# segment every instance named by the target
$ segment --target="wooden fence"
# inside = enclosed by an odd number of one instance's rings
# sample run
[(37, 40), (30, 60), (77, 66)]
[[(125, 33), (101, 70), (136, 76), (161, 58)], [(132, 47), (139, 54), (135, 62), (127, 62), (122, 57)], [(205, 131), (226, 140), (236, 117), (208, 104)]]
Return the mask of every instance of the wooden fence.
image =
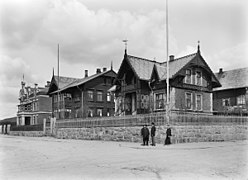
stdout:
[(224, 116), (202, 115), (179, 114), (171, 114), (168, 121), (165, 113), (151, 113), (153, 114), (135, 115), (119, 116), (107, 117), (91, 118), (81, 119), (83, 118), (63, 120), (57, 120), (56, 125), (57, 128), (78, 128), (101, 127), (124, 127), (141, 126), (145, 124), (149, 125), (153, 122), (158, 126), (169, 124), (174, 125), (200, 124), (204, 125), (209, 124), (219, 124), (223, 123), (224, 124), (228, 123), (243, 124), (248, 124), (248, 117), (234, 116)]

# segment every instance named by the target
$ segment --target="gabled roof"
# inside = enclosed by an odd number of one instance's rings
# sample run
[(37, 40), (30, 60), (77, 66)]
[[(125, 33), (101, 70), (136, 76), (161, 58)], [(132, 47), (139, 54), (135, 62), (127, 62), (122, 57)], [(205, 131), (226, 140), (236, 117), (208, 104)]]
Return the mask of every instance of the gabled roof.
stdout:
[(218, 91), (222, 90), (233, 89), (239, 88), (248, 87), (248, 67), (244, 68), (243, 68), (226, 71), (223, 71), (219, 73), (215, 73), (215, 75), (219, 81), (221, 83), (222, 87), (216, 88), (214, 88), (214, 91)]
[[(149, 81), (151, 77), (151, 75), (155, 64), (155, 66), (160, 80), (165, 80), (167, 71), (166, 66), (167, 63), (161, 63), (154, 61), (146, 59), (133, 56), (129, 55), (127, 55), (127, 59), (129, 62), (133, 70), (134, 70), (138, 77), (140, 79)], [(169, 70), (170, 78), (171, 78), (183, 67), (189, 62), (196, 56), (196, 53), (194, 53), (186, 56), (169, 61)]]
[[(58, 90), (58, 83), (59, 85), (59, 89), (62, 89), (72, 83), (79, 80), (79, 78), (75, 78), (60, 76), (59, 77), (54, 75), (52, 77), (51, 83), (48, 90), (47, 94), (49, 94), (53, 93)], [(58, 81), (59, 79), (59, 83)]]
[(57, 86), (58, 84), (58, 79), (59, 81), (59, 89), (61, 89), (67, 86), (72, 83), (77, 81), (81, 79), (77, 78), (65, 77), (61, 76), (57, 77), (59, 76), (54, 76), (54, 78)]
[(62, 88), (59, 88), (61, 89), (54, 92), (52, 93), (55, 93), (60, 92), (69, 88), (75, 87), (81, 85), (85, 84), (85, 83), (90, 81), (96, 78), (106, 74), (110, 72), (112, 72), (116, 74), (113, 70), (108, 70), (110, 71), (106, 71), (99, 73), (95, 74), (91, 76), (79, 79), (76, 79), (70, 83), (66, 85)]
[[(167, 72), (167, 62), (162, 62), (164, 63), (153, 61), (148, 59), (136, 57), (135, 56), (127, 55), (125, 51), (124, 59), (119, 70), (117, 78), (121, 78), (123, 71), (126, 67), (124, 66), (129, 65), (132, 70), (137, 77), (141, 80), (150, 81), (153, 77), (153, 73), (156, 73), (159, 79), (159, 81), (163, 81), (166, 80)], [(212, 86), (215, 87), (220, 87), (221, 85), (210, 68), (201, 55), (199, 45), (198, 47), (198, 51), (195, 53), (191, 54), (178, 58), (173, 59), (169, 61), (169, 79), (173, 79), (179, 75), (181, 75), (179, 76), (185, 75), (185, 71), (182, 71), (186, 68), (192, 66), (196, 66), (204, 68), (209, 74), (211, 76)]]
[(150, 80), (150, 79), (154, 64), (156, 64), (159, 62), (149, 60), (147, 59), (137, 57), (129, 55), (127, 55), (127, 59), (129, 62), (132, 68), (135, 72), (137, 75), (139, 79), (146, 80)]
[[(180, 58), (175, 59), (171, 61), (169, 61), (169, 78), (173, 78), (174, 75), (186, 65), (194, 58), (196, 57), (196, 53), (193, 53), (195, 54), (191, 54)], [(160, 65), (156, 65), (158, 70), (158, 73), (160, 80), (164, 80), (166, 79), (167, 69), (167, 62), (164, 63)]]

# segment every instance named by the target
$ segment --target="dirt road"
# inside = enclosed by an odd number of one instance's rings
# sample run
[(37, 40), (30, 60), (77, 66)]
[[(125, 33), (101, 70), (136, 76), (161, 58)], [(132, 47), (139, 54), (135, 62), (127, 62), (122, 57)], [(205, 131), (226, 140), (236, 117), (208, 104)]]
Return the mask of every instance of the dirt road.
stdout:
[(0, 135), (0, 179), (55, 179), (71, 179), (143, 179), (225, 179), (248, 179), (248, 160), (247, 156), (248, 146), (248, 141), (226, 142), (199, 143), (177, 144), (166, 146), (161, 145), (145, 147), (135, 143), (121, 142), (88, 141), (76, 140), (66, 140), (43, 137), (41, 138), (8, 136), (4, 135)]

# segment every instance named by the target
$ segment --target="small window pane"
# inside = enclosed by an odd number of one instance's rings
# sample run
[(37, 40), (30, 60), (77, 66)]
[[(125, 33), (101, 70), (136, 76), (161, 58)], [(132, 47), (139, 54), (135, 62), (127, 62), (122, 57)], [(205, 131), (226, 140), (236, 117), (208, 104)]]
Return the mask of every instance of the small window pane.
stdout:
[(187, 109), (191, 109), (192, 107), (192, 94), (190, 93), (186, 93), (186, 107)]
[(110, 102), (111, 100), (111, 95), (109, 91), (107, 94), (107, 101)]
[(93, 91), (92, 90), (88, 90), (88, 101), (93, 101)]
[(97, 101), (103, 101), (102, 95), (103, 97), (103, 92), (101, 91), (97, 91)]

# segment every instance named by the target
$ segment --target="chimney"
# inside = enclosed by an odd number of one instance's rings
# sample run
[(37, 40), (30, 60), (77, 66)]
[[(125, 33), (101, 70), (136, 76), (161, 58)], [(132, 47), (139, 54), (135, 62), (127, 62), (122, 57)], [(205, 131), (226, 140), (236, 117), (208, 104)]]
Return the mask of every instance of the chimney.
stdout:
[(107, 68), (105, 66), (103, 69), (103, 72), (106, 72), (107, 70)]
[(219, 74), (223, 73), (223, 69), (221, 68), (219, 68)]
[(101, 73), (101, 69), (99, 68), (97, 68), (96, 72), (97, 74)]
[[(37, 88), (38, 84), (37, 83), (33, 84), (35, 85), (34, 90), (34, 94), (36, 97), (37, 92)], [(44, 87), (49, 87), (47, 85)], [(47, 82), (49, 82), (48, 80)]]
[(174, 55), (170, 55), (169, 57), (169, 61), (173, 61), (174, 59)]
[(88, 70), (85, 70), (85, 78), (88, 77)]

